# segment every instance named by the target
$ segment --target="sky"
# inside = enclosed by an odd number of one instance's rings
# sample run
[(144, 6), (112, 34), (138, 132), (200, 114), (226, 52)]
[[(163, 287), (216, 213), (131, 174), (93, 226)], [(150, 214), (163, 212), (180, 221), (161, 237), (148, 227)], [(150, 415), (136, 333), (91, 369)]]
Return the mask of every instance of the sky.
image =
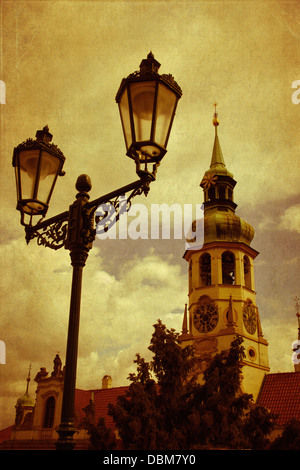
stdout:
[[(33, 379), (42, 366), (51, 372), (55, 355), (58, 351), (64, 364), (69, 310), (72, 271), (68, 252), (64, 248), (56, 251), (38, 245), (33, 240), (27, 247), (16, 204), (16, 195), (12, 156), (14, 148), (47, 124), (56, 144), (66, 156), (65, 176), (58, 180), (51, 200), (47, 218), (66, 210), (76, 197), (75, 183), (79, 174), (88, 174), (92, 181), (91, 200), (137, 180), (134, 163), (127, 157), (115, 95), (122, 79), (137, 69), (150, 50), (161, 64), (160, 73), (171, 73), (184, 92), (178, 106), (166, 154), (147, 198), (140, 196), (133, 201), (150, 209), (152, 204), (202, 204), (203, 196), (199, 185), (210, 163), (214, 137), (212, 118), (216, 101), (220, 123), (218, 132), (225, 162), (237, 182), (235, 190), (236, 213), (255, 228), (255, 235), (251, 246), (260, 253), (255, 262), (256, 297), (264, 336), (268, 341), (271, 372), (293, 372), (291, 344), (297, 337), (297, 322), (294, 298), (300, 295), (300, 201), (299, 178), (300, 163), (299, 130), (300, 96), (292, 84), (300, 78), (300, 15), (298, 1), (152, 1), (76, 1), (9, 1), (1, 0), (1, 55), (0, 78), (6, 85), (5, 104), (1, 104), (0, 233), (0, 338), (6, 344), (6, 364), (0, 364), (0, 429), (14, 423), (16, 400), (25, 393), (29, 363), (32, 367), (29, 394), (34, 397), (36, 385)], [(128, 373), (134, 370), (133, 362), (136, 352), (149, 359), (148, 348), (155, 323), (159, 318), (168, 327), (181, 331), (184, 307), (188, 300), (187, 263), (182, 257), (185, 249), (184, 239), (96, 240), (84, 267), (77, 376), (77, 388), (100, 388), (104, 374), (112, 375), (113, 386), (128, 385)]]

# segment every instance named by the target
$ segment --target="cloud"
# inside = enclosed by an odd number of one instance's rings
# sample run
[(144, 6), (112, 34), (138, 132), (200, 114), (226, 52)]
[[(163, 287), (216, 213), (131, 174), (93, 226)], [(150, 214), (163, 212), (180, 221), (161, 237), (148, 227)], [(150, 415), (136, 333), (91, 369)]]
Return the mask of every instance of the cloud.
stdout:
[[(152, 326), (159, 318), (170, 327), (180, 330), (182, 319), (170, 314), (176, 305), (182, 304), (183, 312), (186, 293), (182, 286), (186, 282), (179, 265), (167, 262), (151, 250), (142, 258), (124, 258), (119, 266), (120, 272), (118, 278), (104, 270), (99, 248), (94, 247), (89, 256), (83, 272), (83, 278), (79, 344), (78, 377), (77, 384), (79, 388), (101, 387), (101, 380), (104, 374), (112, 375), (114, 386), (126, 384), (128, 375), (133, 367), (133, 361), (137, 352), (145, 356), (153, 330)], [(53, 358), (58, 350), (64, 364), (71, 286), (72, 270), (67, 253), (63, 250), (57, 252), (35, 245), (34, 241), (27, 247), (23, 240), (15, 240), (10, 243), (0, 246), (0, 255), (3, 266), (16, 266), (15, 270), (8, 270), (7, 275), (0, 278), (0, 294), (2, 299), (6, 298), (8, 302), (2, 303), (1, 327), (1, 339), (5, 341), (7, 349), (7, 364), (2, 368), (3, 378), (0, 392), (3, 404), (9, 394), (10, 407), (3, 419), (13, 419), (14, 405), (18, 397), (24, 393), (25, 381), (29, 364), (31, 363), (33, 378), (42, 365), (51, 371)], [(35, 387), (31, 383), (31, 396)]]
[(299, 204), (292, 206), (285, 210), (284, 214), (282, 215), (280, 220), (279, 227), (281, 229), (293, 231), (300, 233), (300, 204)]
[(295, 326), (292, 320), (288, 321), (283, 325), (280, 318), (264, 319), (263, 329), (264, 337), (269, 341), (269, 355), (270, 371), (271, 373), (284, 372), (294, 372), (294, 366), (292, 362), (292, 343), (296, 339), (297, 334)]

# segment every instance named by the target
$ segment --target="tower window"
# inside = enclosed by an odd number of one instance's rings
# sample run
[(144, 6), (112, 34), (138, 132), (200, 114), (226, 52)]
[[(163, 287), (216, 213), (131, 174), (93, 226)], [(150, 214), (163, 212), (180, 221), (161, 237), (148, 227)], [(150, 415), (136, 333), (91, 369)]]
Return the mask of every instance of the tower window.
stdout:
[(208, 197), (210, 201), (214, 200), (216, 196), (215, 195), (215, 189), (214, 187), (210, 187), (208, 191)]
[(211, 257), (209, 253), (205, 253), (201, 255), (200, 260), (200, 272), (201, 284), (202, 286), (206, 286), (211, 285)]
[(221, 186), (219, 189), (219, 199), (225, 199), (225, 187)]
[(251, 283), (251, 279), (250, 262), (248, 256), (245, 255), (243, 259), (244, 267), (244, 279), (245, 287), (249, 289), (252, 289)]
[(227, 251), (222, 254), (222, 283), (225, 284), (230, 285), (234, 285), (235, 283), (235, 258), (234, 254), (228, 251)]
[(47, 399), (45, 406), (44, 426), (44, 428), (52, 428), (53, 426), (54, 421), (55, 405), (55, 398), (52, 396)]
[(233, 193), (232, 189), (228, 188), (228, 198), (229, 200), (233, 200)]

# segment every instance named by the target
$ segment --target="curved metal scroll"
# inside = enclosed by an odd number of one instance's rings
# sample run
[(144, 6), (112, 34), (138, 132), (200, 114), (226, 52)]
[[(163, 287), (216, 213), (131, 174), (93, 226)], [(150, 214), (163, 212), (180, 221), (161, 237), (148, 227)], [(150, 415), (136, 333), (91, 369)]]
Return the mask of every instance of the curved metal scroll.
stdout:
[(49, 226), (45, 227), (41, 233), (38, 231), (31, 232), (26, 238), (28, 243), (32, 238), (37, 238), (37, 245), (48, 247), (52, 249), (57, 250), (65, 246), (65, 243), (67, 236), (68, 221), (63, 220), (52, 224)]
[(141, 188), (135, 188), (131, 193), (127, 199), (124, 194), (122, 194), (101, 204), (94, 209), (97, 234), (101, 234), (107, 232), (119, 219), (122, 214), (129, 211), (132, 204), (132, 200), (135, 196), (140, 195), (144, 192), (144, 188), (140, 187)]

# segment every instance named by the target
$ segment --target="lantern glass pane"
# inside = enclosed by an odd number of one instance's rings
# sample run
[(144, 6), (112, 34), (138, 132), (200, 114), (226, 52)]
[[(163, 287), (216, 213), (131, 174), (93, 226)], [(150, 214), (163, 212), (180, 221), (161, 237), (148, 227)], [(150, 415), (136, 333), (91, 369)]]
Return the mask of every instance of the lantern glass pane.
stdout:
[(164, 84), (160, 83), (158, 90), (157, 106), (156, 113), (156, 120), (155, 141), (160, 145), (165, 148), (170, 126), (172, 119), (177, 99), (175, 94), (168, 88)]
[(17, 164), (15, 167), (16, 189), (17, 187), (17, 200), (19, 201), (21, 197), (20, 190), (19, 172), (19, 168)]
[(156, 81), (145, 81), (143, 82), (134, 82), (130, 84), (130, 91), (134, 123), (136, 142), (149, 141), (151, 136), (151, 131), (153, 114), (155, 94), (156, 85)]
[(122, 124), (124, 136), (126, 148), (128, 149), (132, 141), (131, 132), (130, 111), (129, 112), (128, 95), (127, 88), (126, 88), (122, 96), (119, 104), (119, 108), (121, 117)]
[(41, 158), (40, 175), (39, 182), (38, 195), (37, 193), (38, 200), (46, 204), (48, 204), (51, 194), (53, 185), (55, 181), (61, 165), (61, 160), (48, 152), (43, 150)]
[(35, 187), (38, 165), (40, 152), (38, 148), (33, 150), (28, 150), (20, 151), (19, 155), (20, 175), (21, 190), (20, 199), (33, 199), (35, 196)]

